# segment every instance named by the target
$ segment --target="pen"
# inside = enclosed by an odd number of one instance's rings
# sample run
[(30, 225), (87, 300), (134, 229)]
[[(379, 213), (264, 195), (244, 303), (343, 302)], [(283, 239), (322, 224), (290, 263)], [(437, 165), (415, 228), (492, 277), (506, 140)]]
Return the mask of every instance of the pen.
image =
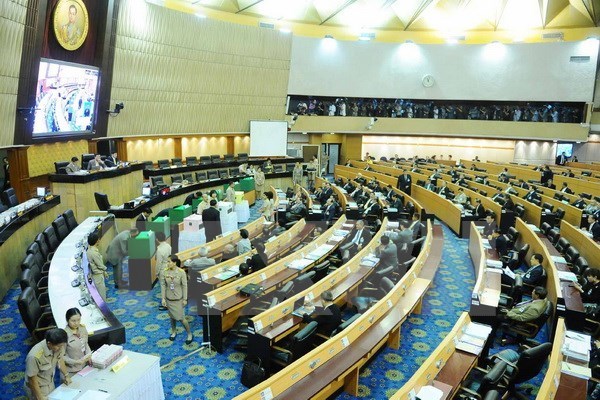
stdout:
[(105, 393), (109, 393), (107, 391), (102, 389), (98, 389), (99, 391)]

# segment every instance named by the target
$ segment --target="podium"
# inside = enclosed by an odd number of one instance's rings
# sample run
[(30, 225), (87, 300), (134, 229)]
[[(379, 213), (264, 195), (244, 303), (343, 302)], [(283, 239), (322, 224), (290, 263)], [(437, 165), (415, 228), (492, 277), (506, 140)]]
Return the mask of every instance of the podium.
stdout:
[(155, 256), (156, 250), (156, 244), (155, 233), (152, 231), (143, 231), (137, 237), (128, 239), (129, 269), (129, 289), (134, 290), (151, 290), (157, 278), (156, 271), (156, 260)]

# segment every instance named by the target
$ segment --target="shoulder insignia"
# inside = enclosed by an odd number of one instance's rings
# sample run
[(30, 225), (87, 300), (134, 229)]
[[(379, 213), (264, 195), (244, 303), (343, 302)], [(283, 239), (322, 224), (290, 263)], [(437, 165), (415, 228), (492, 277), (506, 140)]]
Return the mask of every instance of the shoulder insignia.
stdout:
[(41, 348), (35, 355), (34, 357), (38, 359), (41, 359), (42, 355), (43, 357), (44, 352), (43, 348), (42, 350)]

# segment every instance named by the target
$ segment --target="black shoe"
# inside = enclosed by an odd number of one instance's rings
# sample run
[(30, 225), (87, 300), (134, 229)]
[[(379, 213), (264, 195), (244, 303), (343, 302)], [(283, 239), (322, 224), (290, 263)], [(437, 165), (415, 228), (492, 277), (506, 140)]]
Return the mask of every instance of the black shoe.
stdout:
[(161, 305), (157, 308), (161, 311), (163, 311), (167, 310), (167, 307)]
[(193, 334), (190, 339), (186, 339), (185, 344), (188, 345), (192, 343), (194, 338), (193, 339)]
[(174, 341), (176, 339), (177, 335), (177, 333), (173, 333), (175, 334), (171, 334), (169, 338), (170, 341)]
[(119, 289), (119, 285), (117, 284), (115, 284), (115, 289)]

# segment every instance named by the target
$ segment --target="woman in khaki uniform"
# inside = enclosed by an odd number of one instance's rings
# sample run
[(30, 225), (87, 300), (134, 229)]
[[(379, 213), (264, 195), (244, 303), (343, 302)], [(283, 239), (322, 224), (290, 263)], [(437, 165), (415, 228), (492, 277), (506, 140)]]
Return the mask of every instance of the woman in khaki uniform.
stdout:
[(106, 296), (107, 288), (106, 290), (105, 280), (108, 276), (107, 269), (102, 256), (98, 248), (99, 236), (95, 233), (91, 233), (88, 237), (88, 244), (87, 257), (89, 262), (90, 274), (100, 296), (106, 301)]
[(254, 175), (255, 185), (256, 196), (257, 198), (261, 198), (261, 196), (264, 191), (265, 179), (265, 175), (262, 171), (260, 167), (257, 167)]
[(268, 221), (273, 221), (274, 207), (273, 193), (269, 191), (270, 192), (267, 192), (263, 193), (262, 200), (263, 198), (263, 203), (259, 211), (265, 218)]
[(293, 177), (292, 175), (293, 184), (302, 186), (303, 174), (303, 170), (302, 166), (299, 161), (298, 163), (297, 161), (293, 170)]
[(65, 352), (64, 361), (67, 368), (68, 376), (71, 377), (83, 369), (86, 364), (91, 364), (92, 351), (88, 343), (88, 334), (87, 330), (83, 324), (81, 324), (81, 312), (76, 308), (72, 308), (66, 311), (67, 328), (65, 328), (68, 338)]
[(186, 331), (187, 335), (186, 344), (192, 343), (193, 337), (189, 324), (185, 319), (185, 308), (187, 304), (188, 291), (186, 274), (184, 270), (180, 268), (181, 262), (179, 258), (175, 255), (171, 255), (167, 264), (167, 269), (161, 274), (161, 285), (162, 305), (166, 307), (170, 316), (171, 330), (170, 340), (174, 341), (177, 335), (176, 326), (176, 322), (180, 320)]

